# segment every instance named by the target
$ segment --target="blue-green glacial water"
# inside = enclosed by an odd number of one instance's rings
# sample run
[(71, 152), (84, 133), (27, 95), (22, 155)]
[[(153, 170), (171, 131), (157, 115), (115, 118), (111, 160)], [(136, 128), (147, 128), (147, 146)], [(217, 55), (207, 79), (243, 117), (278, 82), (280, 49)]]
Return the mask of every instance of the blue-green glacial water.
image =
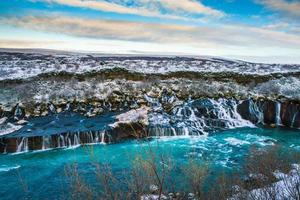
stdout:
[(97, 191), (102, 189), (96, 178), (95, 172), (95, 163), (102, 164), (110, 164), (112, 171), (119, 179), (125, 179), (128, 172), (133, 165), (133, 162), (138, 156), (147, 157), (149, 150), (155, 154), (161, 154), (167, 157), (176, 169), (172, 176), (176, 183), (177, 190), (185, 190), (186, 186), (183, 180), (182, 167), (187, 166), (192, 157), (200, 164), (208, 163), (213, 173), (209, 174), (212, 176), (221, 171), (230, 172), (234, 172), (239, 170), (243, 164), (243, 159), (249, 152), (250, 146), (255, 145), (259, 148), (263, 149), (273, 145), (277, 145), (286, 150), (300, 153), (300, 130), (282, 129), (242, 128), (216, 132), (214, 135), (193, 137), (166, 137), (156, 138), (146, 141), (129, 141), (121, 143), (109, 145), (100, 144), (66, 149), (60, 149), (14, 154), (0, 155), (0, 199), (70, 199), (71, 185), (67, 170), (68, 166), (75, 164), (78, 168), (78, 173), (85, 181), (89, 185)]

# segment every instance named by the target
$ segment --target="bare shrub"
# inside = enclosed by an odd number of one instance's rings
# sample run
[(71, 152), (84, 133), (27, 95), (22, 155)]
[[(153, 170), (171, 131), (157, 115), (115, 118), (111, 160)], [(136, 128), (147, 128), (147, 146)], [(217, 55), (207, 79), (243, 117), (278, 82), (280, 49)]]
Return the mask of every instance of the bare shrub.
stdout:
[(74, 199), (81, 199), (92, 200), (94, 197), (94, 193), (92, 189), (90, 187), (80, 175), (78, 171), (78, 167), (76, 163), (73, 164), (68, 166), (67, 166), (65, 170), (66, 176), (70, 179), (70, 183), (71, 189), (70, 187), (71, 193), (71, 198)]
[(190, 160), (188, 165), (183, 168), (183, 171), (187, 179), (187, 181), (189, 185), (189, 187), (198, 199), (203, 199), (204, 197), (204, 183), (206, 179), (209, 172), (209, 169), (207, 165), (200, 165), (194, 160)]

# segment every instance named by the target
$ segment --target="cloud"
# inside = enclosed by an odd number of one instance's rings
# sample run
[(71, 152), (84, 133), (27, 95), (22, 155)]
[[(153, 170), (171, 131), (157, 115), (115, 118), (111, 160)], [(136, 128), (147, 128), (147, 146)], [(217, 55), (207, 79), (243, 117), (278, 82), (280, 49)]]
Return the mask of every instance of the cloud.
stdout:
[(163, 7), (175, 13), (200, 14), (217, 17), (224, 17), (225, 15), (223, 12), (215, 9), (209, 8), (211, 7), (206, 6), (199, 2), (194, 0), (181, 0), (174, 3), (174, 0), (159, 0), (155, 1), (151, 0), (140, 0), (147, 4), (149, 4), (152, 2), (156, 2), (161, 5), (159, 6), (162, 7)]
[(263, 5), (272, 10), (278, 11), (282, 13), (286, 14), (290, 16), (296, 17), (300, 17), (300, 2), (295, 0), (290, 1), (286, 0), (257, 0), (257, 2)]
[(77, 18), (59, 15), (60, 16), (26, 16), (18, 18), (1, 18), (0, 23), (39, 31), (61, 33), (67, 35), (98, 39), (105, 39), (129, 41), (158, 43), (169, 44), (182, 44), (197, 47), (223, 47), (221, 48), (231, 47), (254, 48), (279, 47), (299, 49), (300, 43), (300, 36), (283, 32), (279, 32), (262, 28), (257, 28), (246, 26), (229, 25), (209, 26), (192, 26), (176, 25), (152, 23), (134, 22), (110, 20), (100, 20), (81, 18)]
[[(0, 47), (25, 48), (41, 48), (65, 50), (88, 51), (114, 53), (147, 52), (152, 54), (164, 52), (164, 54), (183, 54), (225, 56), (227, 55), (244, 56), (260, 56), (275, 57), (280, 55), (283, 59), (286, 56), (287, 60), (281, 62), (288, 62), (290, 57), (300, 58), (300, 35), (277, 31), (268, 29), (237, 25), (199, 26), (191, 26), (122, 21), (80, 18), (71, 17), (63, 15), (54, 15), (42, 16), (9, 17), (0, 17), (0, 24), (13, 27), (30, 30), (33, 34), (21, 37), (18, 35), (9, 37), (10, 40), (3, 38), (0, 42)], [(42, 35), (40, 37), (34, 36), (34, 33)], [(52, 36), (46, 37), (45, 34)], [(35, 41), (31, 44), (31, 40)]]
[[(130, 7), (125, 3), (128, 1), (118, 1), (114, 0), (108, 1), (84, 0), (47, 0), (42, 2), (53, 3), (75, 7), (86, 8), (95, 10), (99, 10), (107, 12), (111, 12), (123, 14), (131, 14), (150, 17), (159, 17), (175, 19), (182, 19), (186, 20), (192, 18), (188, 18), (185, 16), (197, 15), (196, 19), (198, 15), (203, 15), (211, 17), (216, 17), (218, 18), (226, 16), (223, 12), (206, 6), (199, 2), (194, 0), (180, 0), (175, 3), (174, 0), (140, 0), (132, 1)], [(32, 0), (35, 1), (42, 1), (40, 0)]]

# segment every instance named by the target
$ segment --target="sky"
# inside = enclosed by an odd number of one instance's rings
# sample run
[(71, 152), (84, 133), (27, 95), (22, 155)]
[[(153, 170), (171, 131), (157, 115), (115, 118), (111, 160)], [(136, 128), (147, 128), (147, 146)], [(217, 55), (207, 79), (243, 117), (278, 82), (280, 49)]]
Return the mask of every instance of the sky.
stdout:
[(204, 56), (214, 56), (247, 60), (257, 62), (282, 63), (300, 63), (300, 0), (0, 0), (0, 48), (27, 48), (50, 49), (83, 52), (91, 52), (121, 54), (189, 55)]

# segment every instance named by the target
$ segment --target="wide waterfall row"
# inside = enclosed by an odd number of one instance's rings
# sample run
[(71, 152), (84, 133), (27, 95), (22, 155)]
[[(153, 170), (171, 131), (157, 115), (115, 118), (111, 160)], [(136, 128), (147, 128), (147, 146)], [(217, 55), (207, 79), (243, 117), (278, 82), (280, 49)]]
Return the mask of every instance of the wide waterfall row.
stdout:
[(237, 110), (237, 102), (233, 100), (219, 99), (220, 100), (206, 99), (193, 100), (195, 101), (190, 100), (182, 105), (174, 106), (168, 113), (161, 109), (150, 114), (149, 119), (150, 123), (149, 130), (149, 136), (167, 136), (190, 135), (207, 135), (207, 134), (215, 131), (247, 126), (248, 127), (253, 127), (254, 125), (249, 121), (243, 119), (240, 115)]
[(0, 138), (0, 152), (5, 153), (24, 152), (38, 150), (43, 150), (59, 148), (64, 148), (78, 146), (84, 144), (92, 144), (103, 143), (109, 142), (109, 137), (106, 136), (105, 132), (101, 131), (90, 131), (86, 132), (66, 133), (45, 136), (20, 137)]
[[(111, 143), (129, 139), (157, 136), (192, 136), (207, 135), (213, 132), (241, 127), (253, 127), (258, 124), (263, 125), (267, 125), (272, 127), (281, 126), (296, 128), (300, 128), (300, 105), (292, 102), (278, 102), (267, 100), (252, 100), (238, 101), (231, 99), (207, 99), (189, 100), (185, 102), (180, 101), (174, 96), (163, 96), (159, 99), (144, 96), (148, 103), (149, 108), (144, 108), (139, 112), (126, 112), (122, 114), (123, 121), (115, 123), (118, 117), (110, 115), (103, 115), (96, 117), (88, 118), (73, 114), (69, 115), (65, 113), (56, 114), (46, 119), (40, 119), (43, 123), (35, 119), (34, 123), (29, 123), (19, 131), (0, 138), (0, 152), (5, 153), (24, 152), (29, 151), (71, 147), (84, 144), (105, 143)], [(21, 115), (16, 108), (16, 116)], [(134, 116), (140, 113), (147, 113), (140, 116)]]

